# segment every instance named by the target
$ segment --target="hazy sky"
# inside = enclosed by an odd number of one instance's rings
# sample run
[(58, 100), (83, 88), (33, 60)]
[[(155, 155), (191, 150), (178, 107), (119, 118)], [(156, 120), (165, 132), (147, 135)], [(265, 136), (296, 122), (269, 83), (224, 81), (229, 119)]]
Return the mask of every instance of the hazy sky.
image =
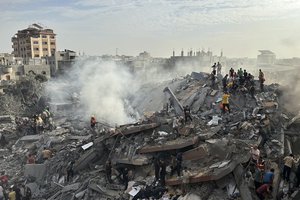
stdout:
[(154, 56), (169, 57), (175, 48), (177, 55), (182, 48), (186, 50), (192, 48), (197, 50), (210, 48), (215, 54), (219, 54), (222, 48), (225, 55), (231, 57), (256, 57), (259, 49), (268, 49), (274, 51), (278, 57), (287, 57), (300, 56), (300, 0), (0, 0), (0, 52), (11, 52), (11, 38), (18, 30), (26, 28), (33, 23), (40, 23), (54, 30), (57, 35), (58, 49), (71, 49), (77, 51), (84, 51), (90, 55), (115, 54), (115, 49), (119, 48), (119, 54), (135, 55), (144, 50), (148, 51)]

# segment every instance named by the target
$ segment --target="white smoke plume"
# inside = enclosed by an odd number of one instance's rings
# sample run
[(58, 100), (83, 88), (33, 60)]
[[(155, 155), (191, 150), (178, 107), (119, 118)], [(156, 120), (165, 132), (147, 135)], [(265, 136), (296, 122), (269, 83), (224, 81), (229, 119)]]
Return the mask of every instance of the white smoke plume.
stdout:
[(47, 88), (49, 94), (52, 100), (57, 103), (63, 103), (68, 101), (72, 97), (77, 96), (80, 101), (79, 108), (76, 109), (76, 114), (87, 120), (93, 115), (95, 115), (97, 120), (104, 121), (112, 125), (119, 124), (128, 123), (136, 120), (137, 116), (136, 115), (127, 103), (127, 98), (131, 96), (136, 89), (132, 76), (126, 67), (121, 65), (119, 66), (114, 62), (104, 61), (98, 58), (80, 58), (75, 64), (70, 71), (66, 72), (68, 75), (53, 80), (48, 83)]

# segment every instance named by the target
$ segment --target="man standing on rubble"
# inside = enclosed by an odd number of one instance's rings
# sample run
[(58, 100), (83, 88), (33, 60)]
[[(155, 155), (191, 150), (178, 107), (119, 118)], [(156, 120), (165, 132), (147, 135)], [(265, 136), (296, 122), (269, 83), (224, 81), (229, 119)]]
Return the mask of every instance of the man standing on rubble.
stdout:
[(187, 122), (187, 121), (189, 118), (192, 122), (193, 121), (191, 115), (190, 109), (188, 105), (187, 104), (184, 108), (185, 122), (186, 124)]
[(212, 71), (214, 75), (216, 75), (216, 71), (217, 65), (215, 62), (214, 65), (212, 67), (213, 70)]
[(223, 77), (222, 82), (223, 86), (223, 90), (224, 92), (228, 90), (225, 88), (227, 88), (228, 74), (227, 74)]
[(264, 83), (265, 81), (264, 74), (261, 70), (260, 68), (259, 71), (259, 78), (258, 76), (260, 84), (260, 89), (262, 93), (264, 89)]
[(260, 157), (260, 150), (259, 150), (257, 145), (255, 145), (251, 147), (250, 151), (251, 155), (251, 159), (252, 163), (256, 164), (255, 165), (257, 164)]
[(165, 182), (166, 170), (166, 164), (165, 160), (162, 160), (161, 158), (160, 163), (160, 175), (159, 173), (160, 177), (160, 180), (161, 186), (165, 186)]
[(223, 113), (227, 112), (226, 111), (226, 107), (228, 110), (230, 114), (229, 99), (230, 96), (227, 91), (223, 94), (222, 101), (223, 108), (222, 106), (223, 110)]
[(96, 120), (95, 116), (91, 116), (90, 125), (92, 129), (94, 129), (96, 124)]
[(263, 182), (264, 184), (268, 184), (272, 185), (273, 183), (274, 178), (275, 174), (274, 175), (275, 170), (272, 168), (270, 171), (265, 173), (263, 178)]
[(291, 169), (293, 165), (293, 164), (298, 163), (299, 159), (298, 160), (294, 159), (294, 155), (293, 154), (289, 154), (291, 155), (285, 157), (284, 160), (283, 176), (283, 179), (288, 182), (289, 182), (289, 180)]

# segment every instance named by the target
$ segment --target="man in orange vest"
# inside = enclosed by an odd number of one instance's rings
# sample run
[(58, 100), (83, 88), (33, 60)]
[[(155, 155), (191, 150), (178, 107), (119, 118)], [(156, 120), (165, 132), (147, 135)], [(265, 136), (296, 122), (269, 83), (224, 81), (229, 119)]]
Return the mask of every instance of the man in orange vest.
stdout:
[(225, 92), (222, 98), (223, 112), (224, 114), (226, 110), (226, 108), (227, 108), (230, 114), (229, 102), (229, 98), (231, 96), (227, 93), (229, 92)]

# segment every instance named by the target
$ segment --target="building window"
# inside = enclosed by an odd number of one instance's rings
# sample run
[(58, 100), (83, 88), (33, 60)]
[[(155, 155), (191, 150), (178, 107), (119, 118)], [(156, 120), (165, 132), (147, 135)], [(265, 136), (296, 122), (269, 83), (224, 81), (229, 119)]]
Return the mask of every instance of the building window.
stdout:
[(38, 48), (34, 48), (34, 50), (38, 51), (40, 49)]
[(54, 45), (55, 45), (55, 42), (52, 42), (49, 44)]
[(43, 51), (48, 51), (48, 49), (47, 48), (43, 48)]
[(50, 36), (51, 40), (52, 39), (56, 38), (54, 36)]
[(41, 43), (47, 45), (47, 42), (46, 42)]
[(42, 38), (47, 38), (47, 36), (46, 35), (42, 35)]
[(51, 49), (52, 52), (55, 52), (56, 49)]
[(34, 58), (35, 57), (39, 57), (39, 54), (35, 54)]
[(33, 44), (38, 44), (38, 41), (34, 41)]

